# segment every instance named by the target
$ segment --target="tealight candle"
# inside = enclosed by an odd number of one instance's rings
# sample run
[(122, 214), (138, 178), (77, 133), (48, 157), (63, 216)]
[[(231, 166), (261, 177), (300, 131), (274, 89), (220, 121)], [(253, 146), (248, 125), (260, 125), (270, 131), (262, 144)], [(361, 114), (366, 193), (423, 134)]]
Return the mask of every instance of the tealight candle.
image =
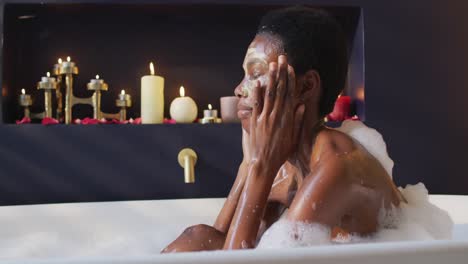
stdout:
[(37, 88), (39, 89), (52, 90), (57, 88), (57, 85), (56, 78), (52, 77), (50, 77), (50, 72), (48, 72), (47, 71), (46, 76), (41, 77), (41, 81), (39, 83), (38, 81)]
[(59, 58), (58, 61), (58, 63), (54, 65), (53, 71), (53, 75), (57, 76), (60, 75), (60, 69), (62, 65), (63, 62), (61, 58)]
[(24, 107), (28, 107), (32, 105), (32, 101), (31, 96), (32, 95), (26, 94), (24, 87), (21, 91), (21, 95), (19, 97), (19, 101), (20, 105)]
[(204, 118), (211, 118), (216, 119), (218, 115), (218, 113), (216, 109), (212, 109), (212, 105), (210, 104), (208, 104), (208, 109), (204, 110)]
[(180, 97), (175, 98), (172, 102), (170, 106), (170, 114), (171, 118), (175, 120), (178, 123), (192, 123), (196, 119), (198, 111), (198, 107), (193, 99), (185, 95), (185, 90), (183, 86), (179, 88)]
[(150, 66), (150, 71), (151, 75), (146, 75), (141, 78), (141, 116), (142, 124), (158, 124), (163, 123), (164, 115), (164, 78), (160, 76), (155, 75), (154, 64), (151, 61)]
[(131, 99), (131, 98), (130, 94), (126, 94), (125, 91), (126, 90), (121, 90), (121, 93), (119, 95), (119, 100), (124, 101), (130, 101)]
[(125, 91), (126, 90), (121, 90), (121, 94), (120, 92), (118, 99), (116, 101), (117, 106), (122, 107), (130, 107), (131, 105), (131, 98), (130, 94), (126, 94)]
[(97, 75), (96, 74), (95, 79), (91, 79), (89, 83), (87, 84), (87, 88), (88, 90), (97, 91), (107, 91), (108, 89), (108, 84), (104, 82), (104, 80), (99, 77), (101, 76)]
[[(59, 72), (59, 74), (78, 74), (78, 67), (76, 67), (76, 64), (72, 61), (70, 56), (68, 56), (66, 61), (60, 63)], [(59, 63), (61, 61), (60, 59)]]
[(96, 74), (95, 79), (91, 79), (91, 83), (103, 83), (103, 80), (99, 78), (101, 77), (98, 75), (97, 76)]
[(122, 121), (126, 120), (127, 108), (131, 107), (132, 102), (131, 101), (131, 97), (130, 95), (125, 93), (125, 90), (121, 90), (121, 92), (119, 95), (117, 100), (116, 101), (116, 105), (121, 108), (120, 112), (120, 121)]
[(44, 106), (45, 110), (44, 113), (44, 117), (52, 117), (52, 90), (56, 90), (58, 86), (58, 82), (57, 84), (55, 77), (50, 77), (50, 73), (48, 72), (47, 71), (46, 77), (42, 77), (40, 82), (37, 83), (37, 89), (42, 90), (44, 90)]
[(71, 57), (69, 56), (67, 56), (67, 60), (64, 62), (62, 62), (62, 65), (65, 67), (71, 67), (75, 65), (75, 63), (71, 61)]
[(216, 109), (212, 109), (212, 105), (210, 104), (208, 104), (208, 109), (204, 110), (204, 116), (200, 121), (200, 123), (204, 124), (215, 123), (221, 123), (221, 119), (217, 118), (218, 113)]
[(48, 72), (47, 71), (46, 76), (41, 78), (41, 82), (45, 83), (54, 82), (57, 80), (53, 77), (50, 77), (50, 72)]

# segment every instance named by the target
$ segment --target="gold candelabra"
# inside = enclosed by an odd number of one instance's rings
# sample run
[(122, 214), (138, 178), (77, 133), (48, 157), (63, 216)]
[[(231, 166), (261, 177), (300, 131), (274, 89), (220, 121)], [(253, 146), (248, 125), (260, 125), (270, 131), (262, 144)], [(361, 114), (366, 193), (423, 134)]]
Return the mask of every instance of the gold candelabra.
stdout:
[[(116, 101), (116, 106), (120, 107), (120, 111), (116, 113), (106, 113), (101, 110), (101, 100), (102, 92), (108, 90), (108, 84), (96, 74), (96, 79), (91, 79), (87, 86), (88, 90), (93, 91), (93, 96), (86, 98), (82, 98), (74, 96), (73, 89), (74, 76), (79, 74), (79, 70), (75, 63), (71, 61), (70, 57), (67, 57), (67, 61), (58, 60), (58, 63), (53, 66), (53, 73), (57, 78), (51, 77), (48, 72), (46, 77), (42, 77), (36, 88), (44, 90), (45, 98), (45, 111), (41, 113), (31, 113), (29, 108), (32, 104), (31, 96), (26, 94), (23, 89), (19, 99), (21, 107), (24, 107), (24, 117), (37, 118), (52, 117), (52, 91), (55, 90), (57, 103), (56, 114), (56, 118), (60, 121), (63, 117), (64, 112), (64, 120), (65, 124), (71, 124), (72, 120), (72, 110), (74, 106), (80, 104), (91, 105), (93, 108), (93, 118), (97, 119), (108, 118), (118, 119), (122, 121), (126, 120), (127, 108), (131, 107), (131, 97), (123, 89)], [(63, 83), (65, 88), (65, 102), (63, 105), (63, 95), (61, 89)]]

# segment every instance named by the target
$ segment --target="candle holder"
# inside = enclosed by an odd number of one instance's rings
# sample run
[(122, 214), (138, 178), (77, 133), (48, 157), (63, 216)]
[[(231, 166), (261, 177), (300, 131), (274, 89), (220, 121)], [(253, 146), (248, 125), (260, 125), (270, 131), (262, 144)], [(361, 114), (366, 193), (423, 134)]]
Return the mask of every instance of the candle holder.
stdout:
[[(63, 112), (65, 112), (65, 124), (71, 124), (72, 118), (72, 109), (75, 105), (82, 104), (93, 106), (93, 118), (99, 120), (104, 118), (115, 119), (122, 121), (126, 120), (127, 108), (132, 106), (131, 96), (123, 90), (116, 101), (116, 106), (120, 108), (120, 111), (116, 113), (106, 113), (101, 110), (101, 101), (102, 91), (108, 91), (108, 84), (103, 81), (98, 75), (87, 84), (87, 89), (94, 92), (91, 97), (83, 98), (74, 96), (73, 91), (73, 83), (74, 75), (77, 75), (79, 71), (75, 63), (68, 56), (67, 61), (63, 62), (60, 58), (53, 68), (53, 73), (57, 78), (51, 77), (49, 72), (46, 77), (42, 77), (41, 81), (37, 83), (37, 89), (44, 90), (44, 112), (38, 113), (31, 113), (29, 108), (32, 104), (32, 99), (30, 95), (25, 94), (24, 88), (19, 98), (19, 103), (24, 109), (24, 116), (30, 118), (35, 118), (42, 119), (46, 117), (52, 117), (53, 108), (52, 103), (52, 91), (56, 91), (57, 105), (57, 109), (56, 114), (59, 121), (63, 119)], [(64, 78), (65, 82), (65, 107), (63, 107), (63, 95), (60, 88)]]
[(31, 95), (25, 93), (25, 89), (22, 89), (22, 93), (19, 98), (19, 103), (24, 109), (24, 117), (30, 118), (30, 110), (29, 108), (32, 104), (32, 100)]
[(75, 63), (71, 61), (70, 57), (68, 57), (66, 62), (62, 62), (58, 67), (56, 66), (58, 74), (65, 77), (65, 124), (71, 124), (72, 120), (72, 108), (76, 105), (80, 104), (91, 105), (93, 108), (93, 118), (97, 119), (108, 118), (114, 118), (122, 121), (126, 120), (126, 108), (131, 107), (131, 102), (130, 95), (124, 96), (122, 101), (120, 98), (116, 100), (116, 105), (122, 109), (117, 113), (106, 113), (101, 111), (101, 101), (102, 91), (108, 91), (108, 84), (103, 81), (105, 80), (99, 79), (98, 75), (87, 84), (87, 89), (94, 92), (92, 96), (87, 98), (80, 98), (73, 95), (73, 81), (74, 75), (77, 75), (79, 71)]
[(19, 102), (22, 107), (24, 107), (24, 116), (33, 119), (42, 119), (46, 117), (52, 117), (53, 106), (52, 105), (52, 91), (57, 90), (57, 83), (55, 78), (51, 77), (49, 71), (46, 77), (42, 77), (40, 81), (37, 84), (37, 90), (44, 90), (44, 111), (39, 113), (31, 113), (29, 108), (32, 104), (32, 99), (29, 94), (25, 94), (25, 90), (22, 88), (22, 93), (19, 98)]
[(54, 65), (53, 70), (53, 74), (56, 78), (57, 85), (56, 94), (57, 107), (56, 112), (56, 119), (59, 121), (63, 121), (63, 95), (61, 87), (62, 79), (62, 75), (60, 74), (60, 70), (62, 63), (62, 59), (58, 58), (58, 63)]
[(52, 117), (53, 106), (52, 105), (52, 91), (57, 89), (57, 83), (55, 78), (54, 77), (50, 77), (50, 73), (48, 72), (46, 77), (42, 77), (41, 81), (37, 83), (37, 89), (40, 90), (44, 90), (44, 112), (41, 113), (31, 114), (31, 118), (37, 118), (41, 119), (47, 117)]
[(203, 124), (209, 124), (218, 123), (222, 123), (222, 121), (219, 117), (218, 119), (218, 112), (216, 109), (212, 109), (212, 107), (210, 103), (208, 106), (208, 109), (203, 110), (204, 116), (199, 122)]
[(119, 97), (116, 101), (116, 105), (121, 108), (119, 112), (119, 116), (121, 121), (126, 120), (126, 109), (131, 106), (132, 103), (131, 98), (129, 94), (125, 94), (125, 92), (123, 89), (120, 95), (119, 93)]

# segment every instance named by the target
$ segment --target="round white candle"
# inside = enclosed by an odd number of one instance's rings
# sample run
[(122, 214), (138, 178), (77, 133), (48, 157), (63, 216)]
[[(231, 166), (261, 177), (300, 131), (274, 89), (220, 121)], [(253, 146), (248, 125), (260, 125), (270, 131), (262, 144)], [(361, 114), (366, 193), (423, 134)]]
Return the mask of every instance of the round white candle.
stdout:
[(171, 118), (175, 120), (178, 123), (191, 123), (197, 118), (198, 110), (197, 106), (195, 102), (191, 97), (185, 96), (185, 90), (183, 86), (181, 86), (179, 91), (181, 96), (176, 98), (172, 101), (170, 108), (170, 114)]
[(154, 75), (154, 67), (153, 63), (150, 63), (150, 67), (151, 75), (146, 75), (141, 78), (141, 120), (143, 124), (154, 124), (163, 123), (164, 113), (164, 78), (160, 76)]

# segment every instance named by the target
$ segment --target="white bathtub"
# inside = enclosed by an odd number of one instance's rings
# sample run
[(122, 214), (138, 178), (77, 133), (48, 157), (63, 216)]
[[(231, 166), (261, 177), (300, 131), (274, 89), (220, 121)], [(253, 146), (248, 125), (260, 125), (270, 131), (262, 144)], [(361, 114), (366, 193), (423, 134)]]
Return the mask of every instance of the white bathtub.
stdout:
[[(290, 264), (301, 263), (360, 263), (410, 263), (414, 264), (421, 263), (429, 264), (468, 263), (468, 196), (460, 196), (432, 195), (431, 201), (449, 212), (455, 223), (453, 241), (428, 241), (325, 246), (295, 249), (273, 250), (246, 250), (231, 252), (226, 251), (159, 255), (159, 250), (177, 236), (187, 226), (199, 223), (211, 224), (223, 203), (224, 199), (200, 199), (90, 203), (19, 206), (0, 207), (0, 247), (1, 263), (123, 263), (257, 263), (286, 263)], [(21, 247), (21, 252), (16, 248)]]

